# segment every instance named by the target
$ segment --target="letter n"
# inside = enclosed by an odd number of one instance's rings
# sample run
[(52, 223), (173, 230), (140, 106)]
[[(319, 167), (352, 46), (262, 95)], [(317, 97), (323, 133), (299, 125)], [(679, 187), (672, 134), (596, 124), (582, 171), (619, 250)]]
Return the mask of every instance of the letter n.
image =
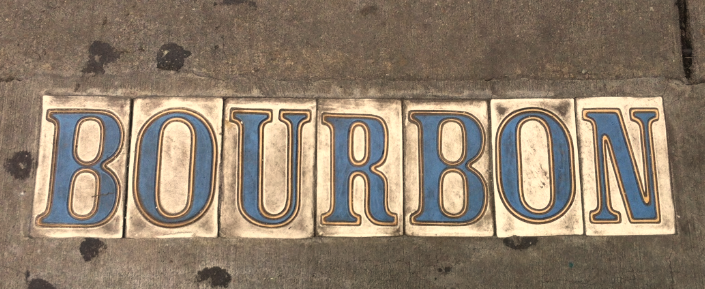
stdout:
[[(659, 120), (659, 111), (654, 108), (632, 108), (629, 112), (632, 121), (638, 124), (641, 142), (639, 144), (641, 155), (637, 155), (631, 143), (620, 109), (584, 109), (581, 117), (592, 125), (592, 139), (594, 151), (595, 177), (597, 192), (597, 207), (590, 211), (590, 223), (618, 223), (622, 221), (621, 214), (613, 209), (610, 197), (612, 193), (620, 193), (628, 219), (631, 223), (659, 223), (661, 219), (659, 203), (658, 180), (656, 173), (657, 164), (654, 149), (654, 138), (652, 134), (653, 123)], [(610, 192), (609, 171), (614, 172), (619, 192)], [(643, 176), (639, 173), (636, 162), (642, 162)]]

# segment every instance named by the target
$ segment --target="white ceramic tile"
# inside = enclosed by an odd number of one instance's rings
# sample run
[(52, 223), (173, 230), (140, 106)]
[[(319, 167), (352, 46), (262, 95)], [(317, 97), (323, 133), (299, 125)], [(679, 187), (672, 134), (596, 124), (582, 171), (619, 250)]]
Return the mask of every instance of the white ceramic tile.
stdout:
[(584, 216), (587, 235), (642, 235), (675, 234), (674, 209), (672, 199), (665, 120), (661, 98), (601, 97), (580, 99), (576, 100), (584, 205)]
[(220, 145), (223, 108), (223, 100), (219, 98), (143, 98), (133, 100), (132, 129), (126, 228), (126, 237), (136, 238), (183, 237), (216, 237), (218, 228), (219, 168), (221, 150)]
[(497, 237), (520, 236), (574, 235), (583, 233), (581, 196), (573, 99), (492, 99), (491, 104), (492, 150), (493, 158), (496, 223)]
[(488, 101), (480, 100), (454, 101), (418, 101), (404, 101), (404, 157), (405, 161), (404, 194), (404, 220), (405, 234), (415, 236), (490, 236), (494, 234), (491, 200), (492, 193), (491, 189), (490, 152)]
[(40, 146), (33, 206), (33, 221), (31, 227), (31, 237), (87, 237), (118, 238), (122, 237), (128, 147), (130, 106), (130, 99), (87, 96), (74, 96), (64, 97), (44, 96), (41, 124)]
[(401, 100), (328, 99), (319, 101), (317, 124), (317, 152), (316, 233), (322, 236), (390, 236), (402, 234), (403, 211), (402, 174), (402, 129)]
[(301, 238), (312, 237), (314, 228), (313, 212), (315, 155), (316, 117), (316, 101), (312, 99), (226, 99), (224, 116), (223, 155), (222, 173), (223, 177), (223, 198), (221, 202), (220, 235), (227, 237), (285, 238)]

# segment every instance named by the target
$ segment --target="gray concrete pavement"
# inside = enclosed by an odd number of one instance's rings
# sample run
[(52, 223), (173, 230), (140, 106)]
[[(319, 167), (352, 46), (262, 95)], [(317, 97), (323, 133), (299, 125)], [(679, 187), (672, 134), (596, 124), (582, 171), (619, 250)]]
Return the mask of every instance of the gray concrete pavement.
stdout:
[(292, 80), (351, 79), (423, 80), (552, 79), (622, 79), (644, 77), (682, 78), (677, 8), (671, 2), (654, 0), (642, 1), (513, 1), (352, 1), (224, 1), (181, 1), (92, 1), (89, 5), (81, 1), (3, 1), (0, 20), (0, 77), (26, 78), (38, 73), (71, 76), (81, 75), (89, 60), (89, 47), (95, 40), (107, 43), (115, 50), (98, 48), (97, 55), (106, 55), (104, 73), (115, 75), (154, 70), (156, 54), (162, 45), (173, 42), (192, 52), (183, 70), (198, 75), (223, 79), (242, 78)]
[(705, 7), (705, 3), (702, 1), (688, 1), (687, 4), (688, 29), (689, 37), (691, 38), (692, 54), (693, 63), (692, 68), (693, 73), (691, 79), (692, 83), (700, 83), (705, 82)]
[[(705, 105), (705, 85), (685, 85), (681, 59), (677, 8), (669, 1), (516, 1), (511, 4), (498, 1), (402, 1), (370, 2), (324, 1), (225, 1), (149, 1), (47, 1), (1, 1), (0, 19), (0, 158), (7, 166), (0, 176), (0, 264), (0, 288), (25, 288), (49, 283), (56, 288), (210, 288), (208, 281), (198, 282), (198, 272), (217, 265), (231, 275), (230, 288), (325, 288), (329, 287), (460, 288), (699, 288), (705, 283), (702, 241), (705, 223), (702, 170), (705, 156), (702, 109)], [(316, 238), (300, 240), (217, 239), (136, 240), (132, 239), (101, 240), (106, 246), (87, 262), (80, 249), (83, 239), (28, 239), (35, 162), (22, 157), (27, 153), (36, 160), (42, 94), (64, 95), (165, 96), (253, 96), (338, 98), (570, 98), (592, 96), (662, 96), (667, 120), (672, 180), (677, 218), (676, 236), (602, 237), (577, 236), (524, 239), (520, 250), (509, 241), (497, 238)], [(179, 72), (157, 69), (157, 53), (162, 45), (174, 42), (190, 52)], [(690, 0), (692, 27), (703, 31), (703, 5)], [(693, 34), (695, 56), (705, 45), (702, 34)], [(702, 65), (696, 60), (694, 76), (702, 78)], [(16, 171), (6, 169), (26, 163), (32, 169)]]

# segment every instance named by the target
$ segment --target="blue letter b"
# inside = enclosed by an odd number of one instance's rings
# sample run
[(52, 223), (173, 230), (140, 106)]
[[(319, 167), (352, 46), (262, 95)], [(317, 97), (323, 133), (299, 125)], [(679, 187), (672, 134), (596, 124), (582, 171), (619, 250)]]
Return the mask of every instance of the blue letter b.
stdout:
[[(37, 226), (72, 227), (94, 227), (107, 223), (116, 212), (121, 190), (121, 185), (115, 173), (106, 166), (118, 156), (123, 142), (123, 127), (117, 117), (110, 112), (98, 110), (83, 110), (57, 109), (47, 111), (47, 119), (55, 125), (55, 131), (52, 162), (52, 171), (50, 177), (50, 183), (49, 200), (47, 210), (36, 219)], [(77, 155), (76, 149), (78, 144), (78, 129), (84, 121), (92, 121), (97, 123), (101, 129), (100, 147), (96, 156), (93, 160), (81, 160)], [(93, 197), (93, 206), (90, 212), (86, 214), (79, 214), (73, 210), (74, 186), (76, 178), (82, 174), (89, 174), (93, 176), (96, 188), (96, 193)]]
[[(412, 111), (409, 115), (410, 121), (418, 126), (419, 136), (419, 150), (420, 188), (419, 209), (411, 217), (412, 224), (419, 225), (432, 225), (436, 224), (449, 225), (466, 225), (477, 221), (485, 211), (487, 204), (487, 187), (483, 177), (470, 165), (482, 154), (485, 140), (484, 133), (477, 119), (466, 113), (456, 112)], [(464, 203), (463, 208), (459, 213), (453, 214), (446, 211), (442, 203), (443, 185), (444, 177), (450, 173), (456, 173), (462, 177), (464, 184)], [(460, 158), (455, 161), (447, 160), (442, 154), (440, 146), (442, 137), (441, 133), (444, 125), (454, 121), (462, 130), (462, 153)]]

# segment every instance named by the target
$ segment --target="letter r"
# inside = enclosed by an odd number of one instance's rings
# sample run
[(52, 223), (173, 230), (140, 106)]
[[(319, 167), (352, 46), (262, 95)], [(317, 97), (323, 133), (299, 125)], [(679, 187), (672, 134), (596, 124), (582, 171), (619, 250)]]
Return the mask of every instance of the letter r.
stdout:
[[(388, 132), (385, 122), (380, 118), (368, 115), (336, 114), (329, 114), (323, 113), (321, 122), (331, 129), (331, 184), (332, 188), (331, 209), (323, 215), (321, 220), (323, 224), (344, 225), (359, 225), (361, 221), (359, 215), (353, 212), (351, 203), (352, 197), (352, 182), (355, 177), (362, 177), (366, 186), (365, 212), (369, 220), (376, 225), (388, 226), (397, 225), (397, 215), (389, 211), (387, 202), (388, 186), (387, 177), (377, 169), (385, 162), (387, 154), (387, 142)], [(360, 126), (366, 131), (367, 139), (367, 153), (362, 161), (354, 160), (351, 145), (352, 132), (356, 126)]]

